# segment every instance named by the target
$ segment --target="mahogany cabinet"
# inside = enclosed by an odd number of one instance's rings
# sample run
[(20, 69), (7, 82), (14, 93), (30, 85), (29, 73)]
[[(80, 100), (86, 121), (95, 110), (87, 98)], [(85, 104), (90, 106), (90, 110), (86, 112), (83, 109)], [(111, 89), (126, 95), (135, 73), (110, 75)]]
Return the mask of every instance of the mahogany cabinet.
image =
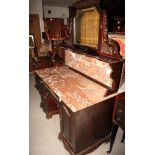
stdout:
[(33, 61), (34, 63), (34, 69), (42, 69), (50, 67), (53, 67), (53, 64), (52, 59), (48, 56), (43, 56), (41, 57), (35, 57)]
[(49, 118), (50, 118), (55, 114), (59, 113), (59, 111), (57, 107), (58, 103), (57, 99), (53, 96), (52, 97), (51, 93), (48, 88), (39, 76), (35, 75), (36, 84), (36, 88), (37, 88), (40, 94), (41, 98), (40, 108), (41, 106), (43, 110), (46, 114), (46, 117)]
[(49, 118), (53, 115), (59, 112), (60, 120), (60, 130), (59, 139), (62, 140), (65, 147), (70, 153), (72, 155), (83, 155), (92, 151), (98, 147), (98, 146), (104, 142), (108, 142), (110, 140), (110, 136), (112, 125), (112, 119), (115, 100), (117, 93), (109, 95), (104, 97), (108, 89), (87, 78), (83, 75), (81, 75), (72, 69), (67, 66), (63, 66), (59, 67), (48, 68), (36, 71), (36, 88), (38, 89), (41, 96), (41, 106), (46, 114), (47, 118)]
[(108, 142), (110, 139), (109, 135), (111, 130), (112, 124), (111, 125), (113, 109), (114, 105), (115, 97), (114, 97), (107, 100), (90, 107), (87, 108), (76, 112), (72, 112), (64, 103), (60, 103), (60, 122), (61, 132), (59, 135), (59, 137), (63, 142), (66, 148), (70, 153), (74, 155), (79, 154), (77, 155), (85, 154), (91, 152), (98, 146), (104, 142)]
[(58, 66), (62, 66), (64, 63), (64, 61), (58, 54), (53, 57), (52, 55), (39, 57), (34, 58), (33, 62), (34, 68), (35, 70), (47, 68)]
[(48, 118), (52, 117), (52, 115), (59, 113), (59, 111), (57, 107), (57, 103), (55, 97), (51, 95), (50, 90), (49, 92), (48, 88), (45, 87), (44, 98), (45, 101), (43, 105), (43, 108), (46, 113), (46, 117)]
[[(54, 67), (36, 71), (36, 87), (38, 88), (41, 95), (41, 105), (48, 118), (59, 111), (60, 119), (60, 130), (59, 139), (63, 141), (65, 148), (69, 151), (71, 155), (84, 155), (92, 151), (104, 142), (108, 142), (111, 138), (112, 119), (116, 96), (120, 93), (117, 92), (119, 88), (122, 66), (124, 61), (120, 53), (120, 47), (118, 43), (112, 39), (108, 38), (108, 29), (107, 27), (108, 23), (106, 10), (103, 10), (101, 0), (80, 0), (75, 3), (73, 7), (70, 7), (70, 16), (67, 35), (67, 39), (64, 42), (63, 47), (65, 51), (64, 64), (66, 65), (59, 67)], [(78, 26), (82, 22), (82, 27)], [(84, 33), (86, 29), (88, 33)], [(92, 42), (92, 37), (94, 41)]]
[(112, 125), (112, 119), (115, 100), (117, 93), (105, 96), (108, 89), (100, 85), (84, 76), (76, 72), (68, 66), (63, 66), (59, 67), (54, 67), (36, 71), (36, 88), (38, 89), (41, 96), (41, 106), (46, 114), (47, 118), (49, 118), (54, 114), (59, 112), (60, 120), (60, 131), (59, 138), (62, 140), (65, 147), (72, 155), (83, 155), (92, 151), (104, 142), (108, 142), (110, 140), (110, 136)]

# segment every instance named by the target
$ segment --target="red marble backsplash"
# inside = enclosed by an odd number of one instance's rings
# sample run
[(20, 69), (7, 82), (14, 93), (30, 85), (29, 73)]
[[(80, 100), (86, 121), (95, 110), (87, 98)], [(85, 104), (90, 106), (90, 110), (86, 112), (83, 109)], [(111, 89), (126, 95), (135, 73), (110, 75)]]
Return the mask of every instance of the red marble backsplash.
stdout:
[(97, 58), (89, 57), (85, 55), (75, 53), (69, 50), (66, 50), (65, 53), (65, 64), (70, 67), (98, 81), (106, 85), (112, 89), (115, 83), (113, 79), (111, 78), (112, 70), (110, 64), (106, 62), (98, 60)]

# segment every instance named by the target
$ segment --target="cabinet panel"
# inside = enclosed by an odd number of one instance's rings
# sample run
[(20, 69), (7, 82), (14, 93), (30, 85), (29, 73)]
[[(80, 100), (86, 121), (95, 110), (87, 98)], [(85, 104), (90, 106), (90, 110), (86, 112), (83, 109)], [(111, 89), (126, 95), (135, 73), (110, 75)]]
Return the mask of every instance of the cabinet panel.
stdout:
[(61, 125), (61, 132), (62, 132), (64, 137), (67, 139), (70, 144), (71, 144), (71, 119), (72, 115), (68, 108), (62, 103), (60, 105), (60, 116), (61, 114), (60, 119), (61, 123), (60, 121)]
[(57, 107), (58, 104), (55, 98), (45, 86), (45, 83), (39, 78), (40, 77), (36, 75), (35, 79), (36, 81), (36, 88), (38, 89), (41, 96), (41, 103), (40, 105), (45, 113), (46, 113), (46, 117), (48, 118), (52, 117), (52, 115), (59, 113), (59, 111)]
[(36, 45), (38, 50), (41, 46), (41, 35), (40, 26), (39, 15), (37, 14), (29, 14), (29, 34), (34, 34)]
[(86, 109), (80, 111), (76, 113), (75, 119), (76, 119), (75, 129), (76, 135), (75, 152), (79, 152), (94, 144), (104, 138), (108, 136), (110, 133), (112, 125), (112, 115), (114, 106), (115, 98), (115, 97), (112, 98), (107, 100), (90, 107)]
[(79, 154), (84, 151), (85, 153), (89, 150), (93, 150), (94, 149), (102, 143), (108, 140), (108, 136), (110, 139), (110, 133), (112, 125), (112, 115), (114, 106), (115, 98), (115, 97), (112, 98), (107, 100), (79, 111), (75, 112), (73, 112), (62, 103), (60, 105), (60, 116), (61, 132), (62, 136), (61, 137), (63, 141), (67, 146), (67, 148), (70, 152), (74, 152), (74, 154)]
[(44, 102), (43, 109), (46, 114), (46, 117), (49, 118), (50, 118), (55, 114), (59, 113), (57, 106), (57, 104), (55, 100), (53, 95), (49, 92), (49, 91), (45, 86), (44, 95)]
[(29, 14), (29, 34), (34, 34), (36, 45), (38, 50), (41, 46), (41, 33), (40, 26), (39, 15), (37, 14)]

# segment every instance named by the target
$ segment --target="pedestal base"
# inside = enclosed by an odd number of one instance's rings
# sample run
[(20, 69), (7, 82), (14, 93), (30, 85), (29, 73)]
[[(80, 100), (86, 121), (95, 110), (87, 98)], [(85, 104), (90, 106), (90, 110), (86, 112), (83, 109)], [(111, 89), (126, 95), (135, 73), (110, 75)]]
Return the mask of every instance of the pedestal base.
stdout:
[(103, 143), (106, 142), (107, 144), (110, 140), (110, 135), (109, 135), (106, 137), (98, 141), (90, 146), (86, 148), (82, 151), (77, 153), (75, 153), (67, 140), (63, 135), (62, 133), (59, 133), (58, 137), (60, 141), (61, 139), (63, 143), (66, 150), (72, 155), (84, 155), (88, 153), (91, 153), (93, 151)]

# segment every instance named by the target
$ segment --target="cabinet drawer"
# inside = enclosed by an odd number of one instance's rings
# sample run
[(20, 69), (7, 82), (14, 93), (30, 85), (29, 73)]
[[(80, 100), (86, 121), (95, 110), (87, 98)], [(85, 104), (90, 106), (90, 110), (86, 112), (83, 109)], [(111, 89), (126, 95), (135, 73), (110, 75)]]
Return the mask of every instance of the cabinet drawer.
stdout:
[(45, 86), (44, 98), (45, 102), (43, 103), (45, 104), (44, 107), (45, 109), (44, 110), (46, 114), (46, 117), (49, 118), (53, 115), (58, 113), (59, 112), (58, 107), (58, 102), (56, 98), (55, 99), (55, 95), (54, 97), (53, 95)]
[(41, 94), (44, 88), (45, 83), (44, 85), (44, 83), (41, 79), (36, 73), (35, 76), (35, 82), (36, 82), (35, 86), (36, 88), (39, 92)]

